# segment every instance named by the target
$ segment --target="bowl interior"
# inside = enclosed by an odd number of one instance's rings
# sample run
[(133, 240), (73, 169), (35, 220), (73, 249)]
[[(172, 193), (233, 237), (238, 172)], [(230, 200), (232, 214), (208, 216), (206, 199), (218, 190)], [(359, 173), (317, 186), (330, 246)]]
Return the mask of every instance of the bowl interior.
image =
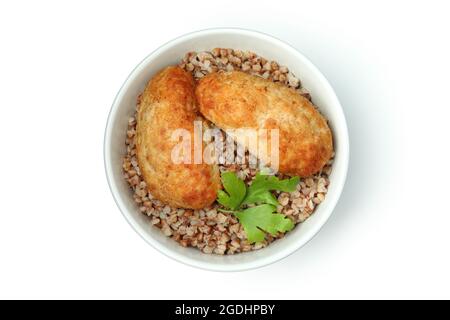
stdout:
[[(348, 138), (345, 120), (339, 101), (328, 82), (316, 68), (300, 53), (285, 43), (266, 35), (250, 31), (234, 29), (214, 29), (189, 34), (174, 40), (164, 45), (151, 54), (135, 68), (120, 90), (112, 107), (105, 134), (105, 164), (108, 180), (115, 199), (120, 209), (133, 228), (148, 242), (163, 253), (182, 262), (206, 269), (227, 271), (242, 270), (262, 266), (278, 260), (294, 252), (314, 236), (329, 217), (341, 193), (345, 180), (348, 162)], [(126, 152), (124, 144), (128, 118), (134, 114), (137, 96), (141, 93), (149, 79), (162, 68), (169, 65), (177, 64), (187, 51), (210, 50), (215, 47), (223, 47), (254, 51), (259, 55), (285, 65), (301, 80), (304, 87), (311, 93), (313, 101), (328, 119), (334, 136), (335, 160), (330, 178), (330, 187), (323, 203), (319, 205), (313, 215), (290, 232), (282, 239), (261, 250), (229, 256), (207, 255), (194, 248), (183, 248), (173, 240), (164, 236), (159, 229), (150, 224), (150, 219), (139, 212), (133, 200), (131, 190), (123, 177), (121, 161)]]

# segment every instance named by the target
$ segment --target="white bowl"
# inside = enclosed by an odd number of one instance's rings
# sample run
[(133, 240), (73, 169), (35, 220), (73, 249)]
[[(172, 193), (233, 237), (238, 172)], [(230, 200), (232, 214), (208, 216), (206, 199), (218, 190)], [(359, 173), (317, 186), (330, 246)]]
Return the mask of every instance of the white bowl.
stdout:
[[(119, 208), (128, 222), (139, 235), (160, 252), (176, 260), (192, 266), (215, 271), (234, 271), (251, 269), (267, 265), (288, 256), (308, 242), (320, 229), (330, 216), (341, 194), (346, 178), (349, 155), (349, 143), (347, 127), (343, 111), (336, 95), (329, 83), (319, 70), (304, 56), (288, 44), (262, 33), (239, 29), (210, 29), (184, 35), (165, 44), (145, 58), (131, 73), (119, 91), (112, 106), (107, 122), (104, 143), (104, 157), (107, 179), (114, 198)], [(137, 96), (141, 93), (147, 82), (156, 72), (169, 65), (177, 64), (187, 51), (211, 50), (216, 47), (234, 48), (253, 51), (262, 56), (287, 66), (294, 74), (300, 78), (303, 85), (311, 94), (314, 102), (329, 120), (334, 137), (335, 159), (330, 180), (330, 186), (324, 202), (319, 205), (313, 215), (290, 232), (282, 239), (278, 240), (261, 250), (227, 256), (205, 254), (194, 248), (184, 248), (172, 239), (165, 237), (159, 229), (151, 225), (149, 219), (139, 211), (133, 199), (131, 190), (123, 177), (122, 168), (122, 158), (125, 153), (125, 140), (128, 118), (134, 114)]]

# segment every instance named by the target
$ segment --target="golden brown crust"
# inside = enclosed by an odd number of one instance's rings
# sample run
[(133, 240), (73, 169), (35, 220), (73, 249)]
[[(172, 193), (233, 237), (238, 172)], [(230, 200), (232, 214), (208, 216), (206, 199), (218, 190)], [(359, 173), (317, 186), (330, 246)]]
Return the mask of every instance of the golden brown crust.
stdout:
[[(221, 72), (209, 74), (200, 80), (196, 90), (196, 94), (200, 112), (209, 120), (223, 129), (234, 129), (244, 127), (262, 129), (279, 128), (279, 172), (291, 175), (309, 176), (321, 170), (330, 158), (333, 152), (332, 135), (326, 121), (308, 100), (292, 89), (278, 83), (237, 71), (231, 72)], [(250, 153), (256, 151), (250, 149)]]
[(193, 140), (193, 122), (199, 119), (196, 109), (194, 90), (194, 80), (190, 74), (178, 67), (167, 67), (151, 79), (141, 96), (137, 118), (137, 156), (140, 168), (149, 190), (155, 198), (173, 207), (190, 208), (195, 209), (207, 207), (215, 201), (217, 190), (221, 188), (218, 166), (203, 164), (173, 164), (171, 154), (174, 147), (178, 142), (171, 139), (173, 131), (177, 129), (185, 129), (189, 131)]

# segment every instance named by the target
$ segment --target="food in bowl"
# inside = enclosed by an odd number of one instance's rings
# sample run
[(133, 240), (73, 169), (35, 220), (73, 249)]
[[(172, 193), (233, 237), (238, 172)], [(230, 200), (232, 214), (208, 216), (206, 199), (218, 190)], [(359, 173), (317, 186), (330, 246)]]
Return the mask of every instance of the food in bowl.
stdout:
[[(134, 193), (134, 198), (141, 212), (149, 216), (151, 223), (160, 228), (165, 235), (171, 237), (185, 247), (190, 246), (200, 249), (203, 253), (232, 254), (259, 249), (282, 237), (297, 224), (307, 219), (324, 199), (327, 191), (332, 164), (331, 132), (317, 110), (310, 111), (319, 122), (320, 134), (312, 143), (314, 156), (309, 158), (294, 153), (292, 163), (296, 164), (295, 157), (299, 157), (299, 163), (309, 161), (315, 165), (300, 165), (294, 170), (284, 170), (282, 164), (279, 168), (288, 173), (300, 174), (300, 182), (282, 172), (278, 172), (269, 184), (269, 178), (263, 177), (259, 169), (250, 165), (252, 154), (247, 149), (235, 156), (241, 157), (242, 162), (230, 164), (221, 160), (215, 165), (204, 165), (211, 172), (211, 176), (200, 184), (180, 178), (176, 173), (179, 167), (171, 167), (166, 158), (161, 161), (156, 160), (166, 148), (164, 133), (157, 129), (165, 128), (160, 121), (166, 117), (170, 121), (162, 122), (172, 126), (171, 121), (179, 121), (189, 111), (189, 120), (199, 117), (206, 127), (226, 129), (225, 124), (210, 116), (211, 122), (202, 118), (202, 114), (208, 118), (207, 111), (201, 112), (201, 92), (195, 97), (200, 103), (200, 111), (193, 101), (191, 88), (193, 82), (183, 76), (187, 73), (201, 84), (196, 84), (197, 91), (201, 91), (202, 78), (208, 78), (207, 74), (216, 74), (222, 76), (240, 71), (246, 73), (238, 78), (246, 78), (248, 73), (254, 83), (256, 77), (277, 83), (277, 90), (286, 90), (303, 104), (308, 105), (309, 93), (302, 89), (300, 81), (286, 68), (273, 61), (269, 61), (253, 53), (230, 49), (215, 49), (210, 52), (188, 53), (177, 68), (172, 67), (161, 73), (174, 72), (183, 79), (189, 89), (178, 97), (182, 103), (173, 100), (173, 90), (166, 91), (170, 96), (156, 98), (150, 94), (152, 85), (159, 75), (151, 81), (137, 103), (137, 122), (135, 117), (130, 119), (126, 142), (128, 150), (123, 162), (124, 174)], [(251, 187), (256, 180), (258, 186), (276, 185), (277, 188), (265, 190), (266, 203), (254, 202), (246, 203), (241, 199), (236, 210), (226, 199), (238, 190), (248, 193), (262, 188)], [(147, 116), (138, 115), (156, 112), (151, 106), (162, 101), (165, 106), (162, 115), (149, 120)], [(184, 195), (201, 190), (211, 191), (195, 201)], [(216, 184), (215, 166), (219, 169), (225, 190), (218, 190), (223, 187)], [(289, 145), (295, 148), (303, 144), (300, 136), (297, 140), (294, 135), (289, 141)], [(139, 151), (145, 145), (154, 147), (157, 152), (147, 152), (141, 156)], [(140, 127), (151, 131), (146, 138), (140, 141)], [(304, 132), (310, 137), (315, 137), (306, 119)], [(213, 189), (219, 195), (218, 200), (212, 199)], [(202, 171), (194, 166), (182, 170)], [(151, 170), (143, 169), (148, 163), (153, 163)], [(221, 115), (222, 120), (227, 121), (227, 112)], [(248, 217), (260, 218), (259, 224), (254, 221)], [(282, 85), (291, 89), (279, 89)], [(175, 104), (175, 109), (166, 105)], [(153, 89), (160, 94), (162, 90)], [(168, 180), (163, 180), (167, 173)], [(200, 189), (192, 190), (192, 186)], [(282, 156), (280, 164), (284, 161)], [(224, 137), (224, 131), (220, 131)]]
[[(253, 128), (257, 130), (275, 128), (279, 129), (279, 172), (292, 176), (298, 176), (307, 177), (321, 170), (331, 157), (333, 150), (331, 132), (324, 117), (315, 109), (310, 101), (291, 89), (279, 83), (239, 71), (210, 73), (199, 81), (196, 90), (200, 113), (210, 121), (222, 129)], [(248, 149), (251, 154), (258, 154), (258, 144), (249, 144)], [(241, 144), (245, 143), (243, 135), (238, 135), (235, 140)], [(271, 143), (270, 137), (266, 142)]]
[(157, 74), (149, 83), (141, 96), (137, 112), (136, 149), (139, 168), (148, 190), (154, 197), (175, 208), (201, 209), (210, 205), (216, 200), (217, 192), (220, 188), (220, 175), (217, 165), (202, 163), (198, 164), (192, 163), (186, 165), (172, 163), (171, 150), (176, 147), (177, 142), (170, 138), (173, 132), (181, 129), (193, 133), (193, 122), (200, 117), (196, 111), (196, 105), (194, 91), (194, 80), (190, 74), (178, 67), (168, 67)]

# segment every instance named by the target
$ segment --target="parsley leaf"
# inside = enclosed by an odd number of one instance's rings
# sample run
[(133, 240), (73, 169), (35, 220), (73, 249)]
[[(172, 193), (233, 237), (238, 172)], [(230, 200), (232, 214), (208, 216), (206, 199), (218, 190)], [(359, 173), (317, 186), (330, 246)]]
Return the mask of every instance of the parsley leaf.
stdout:
[(299, 182), (299, 177), (294, 177), (289, 179), (281, 180), (275, 176), (269, 175), (262, 173), (258, 173), (252, 183), (250, 187), (248, 188), (246, 196), (242, 204), (248, 204), (257, 202), (261, 202), (274, 205), (278, 205), (278, 202), (274, 196), (269, 192), (272, 190), (276, 190), (280, 191), (289, 192), (295, 191), (296, 187)]
[(234, 210), (238, 209), (246, 195), (246, 187), (244, 181), (238, 178), (234, 172), (224, 172), (221, 176), (222, 181), (225, 191), (221, 190), (218, 191), (218, 197), (217, 201), (225, 207)]
[(234, 212), (235, 215), (243, 226), (249, 242), (251, 243), (264, 241), (265, 232), (267, 232), (274, 236), (279, 232), (283, 232), (290, 231), (294, 226), (293, 222), (283, 214), (275, 213), (277, 209), (273, 206), (268, 204), (265, 204), (249, 208), (240, 212)]
[[(276, 207), (279, 203), (271, 191), (276, 190), (287, 192), (291, 192), (295, 190), (299, 181), (298, 177), (282, 180), (263, 172), (257, 174), (251, 186), (247, 188), (243, 180), (239, 179), (237, 175), (233, 172), (224, 172), (221, 176), (222, 181), (225, 191), (221, 190), (218, 191), (218, 202), (225, 207), (232, 210), (226, 210), (218, 209), (224, 212), (228, 212), (234, 214), (242, 225), (246, 233), (248, 241), (251, 243), (263, 241), (266, 233), (267, 232), (275, 236), (278, 232), (285, 232), (290, 230), (294, 227), (294, 223), (284, 215), (276, 212)], [(243, 204), (265, 203), (254, 207), (251, 207), (241, 211), (238, 210)]]

